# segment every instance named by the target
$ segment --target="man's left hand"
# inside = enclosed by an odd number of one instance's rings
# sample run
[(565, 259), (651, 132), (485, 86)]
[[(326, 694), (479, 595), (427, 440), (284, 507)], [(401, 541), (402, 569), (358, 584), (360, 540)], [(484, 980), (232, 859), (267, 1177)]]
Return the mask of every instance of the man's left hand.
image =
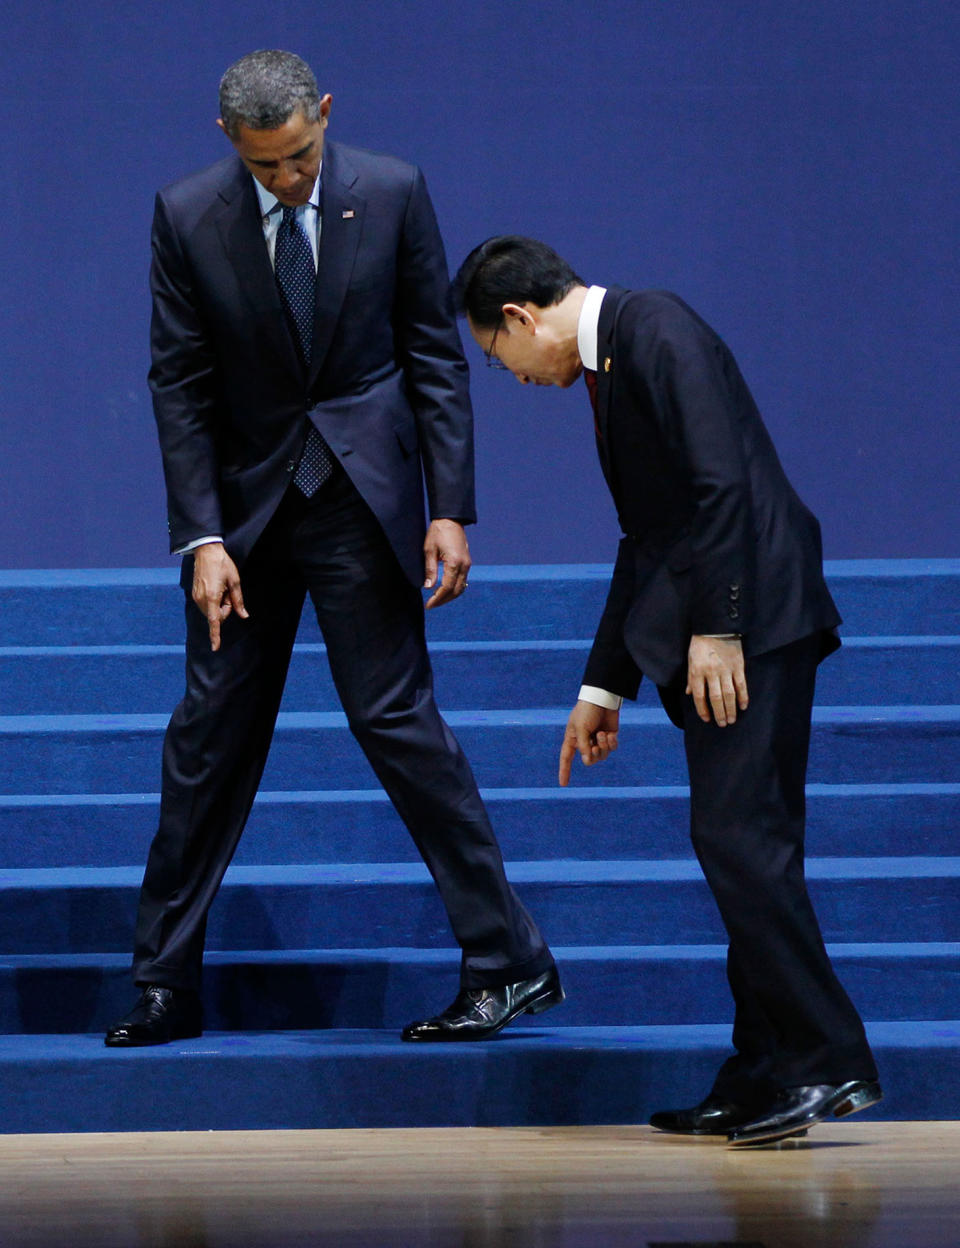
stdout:
[(467, 586), (467, 579), (471, 564), (468, 545), (463, 526), (456, 521), (448, 519), (436, 519), (431, 522), (424, 542), (425, 564), (426, 573), (424, 587), (429, 589), (437, 585), (438, 563), (444, 564), (442, 580), (424, 606), (428, 609), (443, 605), (461, 595)]
[(741, 639), (724, 639), (693, 634), (688, 651), (688, 679), (685, 693), (693, 697), (697, 713), (702, 721), (709, 723), (712, 715), (719, 727), (735, 723), (738, 710), (747, 710), (748, 695)]
[(581, 699), (575, 705), (569, 716), (560, 753), (558, 779), (560, 786), (566, 787), (570, 779), (572, 762), (578, 752), (585, 767), (605, 760), (618, 746), (619, 711), (599, 706)]

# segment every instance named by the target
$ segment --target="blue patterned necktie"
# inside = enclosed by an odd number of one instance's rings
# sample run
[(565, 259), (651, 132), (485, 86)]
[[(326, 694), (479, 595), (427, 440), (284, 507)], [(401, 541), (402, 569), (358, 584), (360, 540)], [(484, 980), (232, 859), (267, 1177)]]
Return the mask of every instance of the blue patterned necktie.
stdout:
[[(276, 235), (274, 261), (275, 275), (290, 329), (305, 369), (309, 369), (311, 358), (316, 278), (311, 246), (301, 223), (297, 220), (296, 208), (283, 206), (282, 219)], [(316, 426), (311, 427), (293, 482), (308, 499), (329, 479), (333, 468), (333, 456)]]

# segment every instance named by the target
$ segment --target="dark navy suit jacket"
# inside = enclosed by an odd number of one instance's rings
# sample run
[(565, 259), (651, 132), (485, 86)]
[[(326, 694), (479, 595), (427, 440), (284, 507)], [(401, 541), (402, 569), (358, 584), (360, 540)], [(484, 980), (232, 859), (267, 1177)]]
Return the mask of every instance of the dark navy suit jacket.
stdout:
[(731, 352), (713, 330), (677, 296), (663, 291), (633, 292), (611, 287), (600, 311), (597, 405), (598, 451), (623, 532), (607, 603), (586, 668), (585, 683), (635, 698), (643, 672), (662, 687), (684, 678), (690, 635), (740, 633), (747, 656), (768, 652), (803, 637), (822, 633), (824, 655), (840, 644), (832, 630), (841, 620), (823, 579), (820, 526), (789, 483), (756, 406)]
[(166, 478), (171, 550), (200, 537), (221, 533), (231, 557), (241, 566), (289, 485), (312, 419), (379, 520), (407, 576), (417, 585), (423, 580), (424, 478), (431, 517), (474, 521), (473, 445), (467, 369), (448, 293), (448, 270), (433, 210), (420, 170), (401, 161), (326, 142), (323, 160), (323, 220), (319, 247), (315, 329), (309, 375), (299, 363), (282, 309), (262, 230), (259, 204), (251, 175), (234, 155), (167, 188), (157, 195), (152, 240), (152, 390)]

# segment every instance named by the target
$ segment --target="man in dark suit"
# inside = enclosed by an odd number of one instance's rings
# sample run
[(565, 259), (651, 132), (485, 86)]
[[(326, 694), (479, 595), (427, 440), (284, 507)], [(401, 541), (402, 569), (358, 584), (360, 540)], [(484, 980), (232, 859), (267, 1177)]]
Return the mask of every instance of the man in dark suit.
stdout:
[(623, 531), (607, 602), (561, 749), (559, 779), (565, 786), (576, 754), (589, 767), (617, 747), (620, 700), (636, 696), (643, 672), (656, 683), (669, 717), (684, 733), (690, 781), (692, 840), (729, 935), (728, 975), (735, 1002), (734, 1055), (724, 1064), (708, 1097), (694, 1108), (658, 1112), (651, 1124), (680, 1134), (726, 1134), (737, 1144), (763, 1143), (801, 1132), (829, 1115), (842, 1116), (880, 1100), (877, 1074), (859, 1017), (830, 966), (803, 878), (804, 789), (816, 664), (837, 645), (838, 614), (823, 579), (819, 525), (788, 482), (749, 391), (728, 348), (694, 311), (672, 293), (587, 287), (553, 250), (534, 240), (509, 235), (489, 240), (470, 254), (455, 280), (455, 294), (489, 363), (510, 370), (521, 382), (568, 387), (584, 372), (594, 405), (598, 453)]
[[(240, 59), (221, 80), (219, 123), (235, 154), (158, 194), (152, 238), (152, 388), (168, 494), (171, 550), (185, 554), (181, 582), (186, 593), (187, 688), (164, 739), (161, 819), (147, 862), (137, 921), (133, 972), (143, 992), (132, 1012), (107, 1032), (108, 1045), (152, 1044), (201, 1034), (200, 978), (207, 912), (241, 834), (263, 770), (305, 595), (311, 596), (348, 724), (413, 837), (436, 882), (462, 953), (461, 990), (449, 1010), (406, 1027), (405, 1040), (485, 1039), (523, 1012), (547, 1009), (563, 997), (551, 953), (505, 878), (500, 852), (467, 761), (436, 708), (425, 642), (421, 585), (435, 589), (426, 606), (439, 606), (463, 593), (470, 563), (463, 525), (474, 521), (472, 423), (465, 365), (449, 296), (446, 258), (420, 170), (393, 159), (323, 141), (331, 106), (305, 62), (287, 52), (261, 51)], [(432, 517), (424, 538), (423, 477)]]

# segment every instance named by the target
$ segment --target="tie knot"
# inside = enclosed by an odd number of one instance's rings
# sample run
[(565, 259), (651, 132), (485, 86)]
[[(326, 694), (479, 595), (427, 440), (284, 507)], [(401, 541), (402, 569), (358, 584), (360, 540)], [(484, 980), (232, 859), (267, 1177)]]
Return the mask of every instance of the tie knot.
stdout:
[(281, 205), (282, 213), (282, 218), (281, 225), (292, 226), (295, 220), (296, 214), (296, 207), (286, 206)]

